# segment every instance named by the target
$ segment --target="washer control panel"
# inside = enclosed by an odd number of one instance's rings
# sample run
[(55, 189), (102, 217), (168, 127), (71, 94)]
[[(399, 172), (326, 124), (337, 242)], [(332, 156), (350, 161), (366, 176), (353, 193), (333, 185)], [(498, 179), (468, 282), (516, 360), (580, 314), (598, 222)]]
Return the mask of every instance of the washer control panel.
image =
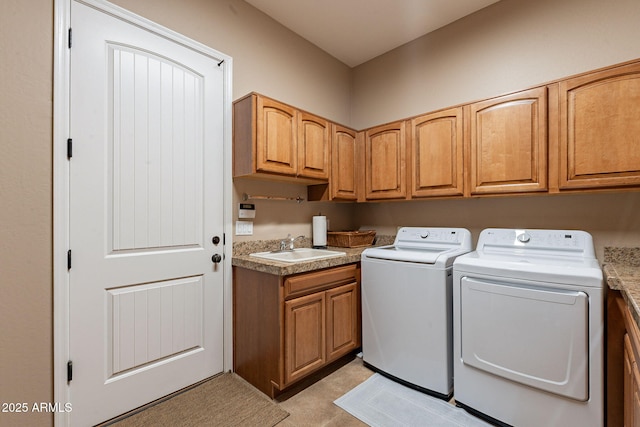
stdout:
[(414, 243), (427, 242), (458, 243), (463, 241), (467, 230), (461, 231), (461, 229), (438, 228), (408, 227), (399, 228), (396, 238), (396, 245), (400, 242)]

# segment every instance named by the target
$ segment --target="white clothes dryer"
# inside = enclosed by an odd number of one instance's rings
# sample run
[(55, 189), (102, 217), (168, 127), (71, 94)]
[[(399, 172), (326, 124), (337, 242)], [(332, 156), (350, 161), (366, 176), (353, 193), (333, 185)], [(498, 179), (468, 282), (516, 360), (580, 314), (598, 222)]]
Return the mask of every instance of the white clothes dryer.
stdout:
[(393, 245), (365, 249), (361, 257), (362, 333), (363, 360), (365, 365), (382, 374), (406, 385), (441, 398), (450, 398), (453, 387), (452, 344), (452, 268), (454, 258), (472, 250), (471, 236), (469, 230), (458, 228), (403, 227), (398, 232)]
[(596, 259), (591, 235), (583, 231), (547, 230), (486, 229), (482, 231), (475, 251), (458, 258), (454, 261), (453, 287), (455, 400), (458, 405), (497, 424), (522, 427), (557, 426), (602, 426), (604, 422), (603, 340), (605, 291), (601, 269)]

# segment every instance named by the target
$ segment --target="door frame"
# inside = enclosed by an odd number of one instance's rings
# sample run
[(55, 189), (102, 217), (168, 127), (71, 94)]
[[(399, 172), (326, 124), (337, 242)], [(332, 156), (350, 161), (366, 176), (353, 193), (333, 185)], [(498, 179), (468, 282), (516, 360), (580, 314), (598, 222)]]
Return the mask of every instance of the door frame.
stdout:
[[(66, 377), (70, 343), (69, 328), (69, 272), (67, 268), (67, 253), (69, 246), (70, 217), (69, 212), (69, 161), (67, 157), (67, 139), (73, 137), (69, 135), (70, 97), (70, 50), (68, 46), (68, 31), (71, 20), (71, 0), (54, 0), (54, 27), (53, 120), (53, 317), (53, 402), (61, 402), (62, 408), (69, 400), (69, 388)], [(223, 115), (223, 216), (225, 239), (223, 250), (223, 283), (224, 290), (223, 313), (223, 371), (232, 370), (232, 269), (231, 265), (233, 237), (232, 220), (232, 62), (231, 57), (115, 5), (103, 0), (77, 0), (108, 14), (127, 21), (222, 62), (219, 66), (224, 67), (223, 88), (224, 99)], [(69, 425), (69, 418), (67, 412), (56, 412), (53, 425)]]

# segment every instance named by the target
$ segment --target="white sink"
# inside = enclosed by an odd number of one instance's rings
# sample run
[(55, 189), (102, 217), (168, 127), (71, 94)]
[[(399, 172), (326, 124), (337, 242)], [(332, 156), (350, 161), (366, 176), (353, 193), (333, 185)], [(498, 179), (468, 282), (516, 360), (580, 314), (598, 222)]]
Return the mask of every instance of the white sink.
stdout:
[(308, 248), (298, 248), (291, 251), (277, 251), (253, 253), (250, 256), (267, 259), (278, 261), (291, 263), (322, 259), (337, 257), (345, 255), (347, 254), (345, 252)]

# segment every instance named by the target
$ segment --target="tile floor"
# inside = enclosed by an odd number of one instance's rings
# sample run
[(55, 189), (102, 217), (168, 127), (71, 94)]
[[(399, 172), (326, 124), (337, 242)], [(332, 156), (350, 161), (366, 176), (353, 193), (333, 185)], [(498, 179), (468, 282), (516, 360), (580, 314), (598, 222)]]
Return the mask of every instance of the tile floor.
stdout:
[(356, 356), (356, 358), (317, 382), (290, 397), (284, 396), (276, 400), (282, 408), (291, 414), (276, 426), (280, 427), (321, 426), (359, 427), (367, 425), (332, 403), (333, 401), (363, 382), (373, 374), (371, 370), (363, 366), (362, 359)]

